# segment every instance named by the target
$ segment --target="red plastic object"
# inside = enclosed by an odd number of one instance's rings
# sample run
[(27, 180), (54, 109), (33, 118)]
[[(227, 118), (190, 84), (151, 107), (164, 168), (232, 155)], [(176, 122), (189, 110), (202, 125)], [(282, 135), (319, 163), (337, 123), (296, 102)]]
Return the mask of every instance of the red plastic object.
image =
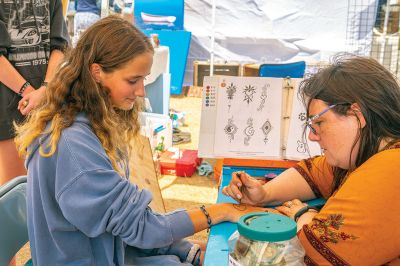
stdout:
[(198, 158), (198, 150), (190, 150), (180, 149), (182, 150), (172, 151), (168, 150), (162, 153), (160, 157), (160, 162), (161, 174), (169, 175), (173, 175), (185, 177), (189, 177), (193, 175), (198, 165), (200, 165), (202, 160), (201, 158)]

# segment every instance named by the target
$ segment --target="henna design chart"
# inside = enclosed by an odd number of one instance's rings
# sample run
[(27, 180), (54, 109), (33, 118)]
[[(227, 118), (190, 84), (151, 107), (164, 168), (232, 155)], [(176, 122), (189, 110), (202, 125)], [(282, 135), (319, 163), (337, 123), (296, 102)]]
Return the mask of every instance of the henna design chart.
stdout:
[(249, 145), (249, 141), (254, 134), (255, 132), (253, 125), (253, 118), (248, 118), (247, 122), (247, 126), (244, 130), (244, 134), (246, 135), (244, 139), (244, 143), (247, 147)]

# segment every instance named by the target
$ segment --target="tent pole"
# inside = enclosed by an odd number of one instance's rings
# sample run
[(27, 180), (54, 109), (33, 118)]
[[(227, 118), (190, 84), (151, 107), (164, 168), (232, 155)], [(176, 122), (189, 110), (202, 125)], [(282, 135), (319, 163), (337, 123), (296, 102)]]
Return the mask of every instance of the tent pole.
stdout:
[(387, 32), (389, 16), (390, 8), (390, 0), (387, 0), (385, 12), (384, 23), (383, 28), (383, 32), (381, 36), (381, 44), (379, 56), (379, 61), (382, 65), (384, 61), (384, 57), (386, 42)]
[(103, 18), (109, 16), (109, 0), (101, 0), (101, 6), (100, 17)]
[(213, 0), (212, 3), (212, 9), (211, 28), (211, 40), (210, 59), (210, 76), (213, 76), (214, 70), (214, 52), (215, 34), (215, 29), (216, 11), (216, 0)]

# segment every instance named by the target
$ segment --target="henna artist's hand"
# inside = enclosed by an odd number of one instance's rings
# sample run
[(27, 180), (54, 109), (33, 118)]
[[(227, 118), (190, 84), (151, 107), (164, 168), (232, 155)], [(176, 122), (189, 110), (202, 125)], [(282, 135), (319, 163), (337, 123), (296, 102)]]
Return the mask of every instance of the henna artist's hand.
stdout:
[(295, 214), (302, 208), (308, 205), (304, 203), (297, 199), (295, 199), (286, 202), (279, 206), (275, 208), (280, 211), (283, 214), (293, 219)]
[(244, 172), (233, 172), (231, 181), (229, 185), (224, 187), (222, 191), (225, 195), (229, 196), (241, 203), (253, 205), (263, 205), (263, 200), (265, 196), (265, 191), (263, 187), (264, 182), (260, 182), (260, 181), (250, 176)]

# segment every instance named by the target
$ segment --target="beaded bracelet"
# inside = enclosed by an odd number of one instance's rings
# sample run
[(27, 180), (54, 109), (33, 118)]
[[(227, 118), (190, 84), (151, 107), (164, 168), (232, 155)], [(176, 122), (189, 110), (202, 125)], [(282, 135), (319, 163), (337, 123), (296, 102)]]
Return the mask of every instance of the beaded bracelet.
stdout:
[(26, 89), (27, 87), (31, 85), (27, 80), (21, 87), (18, 93), (18, 95), (22, 97), (22, 95)]
[(206, 210), (204, 205), (203, 204), (200, 208), (202, 212), (203, 212), (207, 219), (207, 221), (208, 227), (207, 232), (209, 232), (209, 230), (212, 224), (212, 221), (209, 214)]

